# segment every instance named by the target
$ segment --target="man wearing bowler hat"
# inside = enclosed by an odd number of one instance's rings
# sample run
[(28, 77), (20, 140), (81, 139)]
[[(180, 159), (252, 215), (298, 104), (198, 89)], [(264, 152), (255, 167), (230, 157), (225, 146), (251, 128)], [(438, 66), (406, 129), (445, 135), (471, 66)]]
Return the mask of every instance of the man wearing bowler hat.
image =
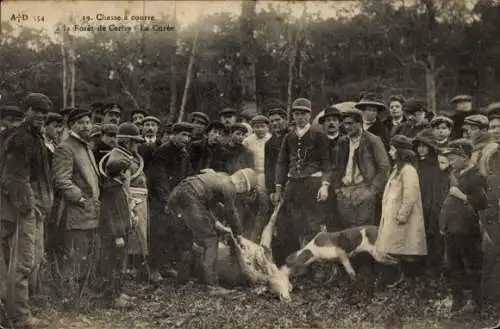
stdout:
[(283, 196), (284, 207), (289, 219), (290, 232), (279, 232), (278, 234), (290, 234), (295, 241), (295, 248), (301, 247), (319, 231), (321, 225), (326, 224), (326, 201), (328, 197), (328, 188), (331, 176), (331, 164), (329, 156), (327, 137), (322, 131), (312, 128), (310, 122), (312, 109), (310, 100), (303, 98), (297, 98), (292, 105), (292, 113), (297, 125), (296, 129), (285, 136), (280, 151), (276, 171), (276, 184), (275, 192), (272, 197), (273, 203), (277, 204)]
[[(0, 262), (8, 265), (10, 269), (9, 274), (0, 278), (0, 285), (4, 279), (8, 287), (14, 288), (8, 290), (5, 298), (7, 314), (14, 323), (15, 327), (33, 328), (45, 325), (42, 321), (32, 316), (29, 304), (28, 282), (30, 275), (40, 266), (39, 257), (41, 250), (37, 249), (40, 245), (39, 237), (43, 235), (43, 221), (50, 210), (53, 203), (53, 192), (52, 177), (49, 165), (49, 157), (41, 131), (47, 119), (47, 113), (51, 111), (53, 106), (52, 101), (45, 95), (38, 93), (31, 93), (22, 101), (21, 108), (25, 115), (24, 123), (13, 128), (3, 141), (2, 150), (3, 155), (0, 161), (0, 195), (1, 199), (0, 220), (1, 243), (5, 247), (0, 252)], [(13, 254), (2, 254), (3, 250), (13, 250)]]
[(172, 231), (172, 227), (165, 219), (167, 215), (165, 211), (169, 194), (178, 183), (192, 173), (191, 165), (188, 151), (193, 125), (186, 122), (176, 123), (172, 128), (172, 136), (170, 141), (160, 146), (153, 156), (148, 171), (151, 206), (151, 224), (152, 240), (151, 267), (153, 272), (152, 277), (153, 281), (158, 281), (162, 280), (161, 267), (171, 259), (172, 252), (176, 253), (175, 248), (177, 239), (182, 239), (182, 236), (178, 236)]
[(372, 93), (368, 93), (362, 97), (360, 101), (355, 105), (356, 108), (362, 111), (363, 117), (363, 129), (368, 132), (380, 137), (385, 147), (387, 151), (389, 148), (390, 135), (387, 126), (382, 123), (379, 118), (379, 114), (387, 110), (387, 108), (379, 96)]
[(70, 129), (68, 138), (62, 142), (56, 150), (53, 161), (52, 171), (54, 179), (54, 186), (61, 198), (59, 208), (57, 222), (64, 227), (64, 245), (66, 250), (63, 261), (63, 270), (67, 293), (71, 296), (77, 296), (89, 275), (93, 272), (97, 263), (98, 251), (98, 235), (100, 204), (99, 170), (89, 143), (91, 127), (91, 112), (84, 109), (76, 108), (70, 112), (67, 123)]

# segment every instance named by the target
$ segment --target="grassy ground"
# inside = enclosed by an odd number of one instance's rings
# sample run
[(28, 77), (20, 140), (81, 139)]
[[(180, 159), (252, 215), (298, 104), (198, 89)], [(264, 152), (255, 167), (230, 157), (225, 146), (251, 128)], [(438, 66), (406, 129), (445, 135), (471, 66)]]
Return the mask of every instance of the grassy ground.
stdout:
[(419, 329), (435, 328), (452, 329), (474, 329), (493, 324), (495, 318), (488, 309), (481, 314), (449, 319), (448, 315), (450, 303), (446, 301), (446, 292), (441, 288), (443, 283), (427, 279), (418, 283), (413, 291), (406, 285), (390, 290), (376, 292), (372, 300), (366, 300), (356, 305), (348, 305), (345, 298), (348, 284), (342, 281), (329, 285), (327, 289), (324, 284), (309, 282), (297, 285), (292, 294), (292, 302), (285, 304), (268, 295), (257, 295), (250, 291), (242, 289), (226, 296), (208, 296), (199, 285), (192, 283), (177, 289), (169, 280), (156, 287), (144, 284), (128, 283), (128, 288), (136, 292), (137, 298), (133, 310), (122, 311), (99, 307), (95, 303), (91, 303), (88, 309), (79, 313), (72, 311), (64, 311), (59, 302), (49, 302), (46, 298), (37, 304), (43, 305), (35, 309), (35, 313), (40, 317), (48, 320), (54, 329), (76, 329), (181, 328), (248, 329), (287, 328), (384, 329), (390, 328)]

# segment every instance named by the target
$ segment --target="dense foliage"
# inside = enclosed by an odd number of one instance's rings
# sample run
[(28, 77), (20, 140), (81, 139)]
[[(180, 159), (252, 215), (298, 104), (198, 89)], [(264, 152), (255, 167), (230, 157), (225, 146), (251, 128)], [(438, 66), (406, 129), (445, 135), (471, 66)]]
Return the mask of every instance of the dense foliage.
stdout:
[[(180, 107), (195, 31), (199, 33), (191, 84), (186, 105), (186, 113), (201, 110), (213, 115), (224, 105), (240, 106), (249, 59), (255, 66), (255, 95), (259, 106), (271, 99), (287, 101), (290, 57), (294, 56), (292, 97), (304, 96), (312, 99), (315, 112), (331, 102), (356, 99), (362, 91), (377, 91), (386, 96), (395, 93), (427, 99), (429, 105), (438, 111), (447, 110), (449, 98), (458, 93), (472, 94), (478, 107), (500, 98), (500, 92), (497, 87), (500, 81), (500, 44), (496, 41), (500, 32), (500, 3), (491, 0), (477, 1), (472, 8), (467, 0), (420, 0), (416, 1), (364, 0), (355, 9), (340, 12), (336, 18), (322, 19), (311, 13), (297, 20), (288, 12), (279, 11), (271, 6), (245, 20), (223, 13), (210, 16), (183, 30), (160, 33), (143, 33), (97, 32), (65, 37), (75, 52), (75, 104), (86, 105), (95, 101), (119, 100), (128, 108), (142, 107), (163, 118), (176, 116)], [(0, 92), (3, 96), (2, 101), (16, 102), (28, 91), (43, 92), (51, 96), (58, 108), (63, 105), (61, 47), (58, 40), (53, 40), (35, 30), (25, 27), (18, 33), (9, 22), (2, 22), (0, 58)], [(172, 22), (172, 17), (163, 16), (157, 24)], [(251, 41), (252, 47), (243, 46)], [(253, 29), (253, 36), (247, 33)]]

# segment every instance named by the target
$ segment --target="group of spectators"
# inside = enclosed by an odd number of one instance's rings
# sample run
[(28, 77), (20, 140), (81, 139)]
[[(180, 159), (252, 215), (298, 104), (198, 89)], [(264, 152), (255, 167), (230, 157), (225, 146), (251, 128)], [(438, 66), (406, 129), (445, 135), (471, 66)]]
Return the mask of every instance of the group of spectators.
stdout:
[[(235, 233), (256, 242), (269, 217), (273, 203), (283, 202), (273, 242), (273, 252), (278, 266), (323, 228), (333, 231), (364, 225), (379, 225), (378, 249), (401, 260), (399, 267), (384, 268), (379, 274), (384, 285), (393, 286), (422, 274), (438, 277), (445, 273), (453, 296), (453, 310), (458, 312), (476, 310), (486, 301), (499, 302), (500, 292), (496, 287), (500, 279), (499, 216), (500, 192), (500, 103), (494, 103), (480, 111), (473, 109), (471, 96), (459, 95), (451, 100), (455, 113), (450, 116), (434, 116), (421, 101), (393, 95), (385, 102), (375, 94), (366, 94), (350, 108), (327, 107), (312, 121), (312, 103), (304, 97), (294, 100), (288, 121), (286, 106), (279, 102), (268, 102), (259, 113), (224, 107), (215, 121), (203, 112), (191, 112), (188, 120), (173, 124), (165, 122), (143, 110), (126, 111), (118, 104), (95, 103), (88, 109), (67, 107), (57, 112), (47, 95), (31, 92), (19, 106), (7, 105), (1, 106), (0, 161), (1, 204), (0, 291), (9, 319), (19, 327), (33, 328), (41, 325), (41, 321), (30, 314), (29, 296), (41, 292), (40, 270), (45, 263), (61, 276), (62, 296), (81, 296), (84, 291), (99, 292), (116, 307), (124, 308), (132, 306), (134, 297), (123, 290), (124, 273), (132, 271), (154, 283), (161, 282), (166, 275), (177, 275), (179, 281), (187, 279), (177, 270), (186, 268), (186, 241), (198, 243), (205, 251), (205, 283), (215, 290), (218, 281), (213, 250), (218, 244), (204, 217), (215, 216), (195, 209), (196, 199), (219, 200), (212, 208), (221, 221), (229, 221)], [(189, 202), (175, 189), (181, 184), (195, 186)], [(176, 211), (183, 207), (189, 209), (200, 222), (184, 218)], [(371, 262), (362, 256), (354, 260), (355, 266), (366, 266)], [(209, 175), (214, 172), (225, 172), (230, 179)], [(228, 191), (244, 191), (234, 198)]]

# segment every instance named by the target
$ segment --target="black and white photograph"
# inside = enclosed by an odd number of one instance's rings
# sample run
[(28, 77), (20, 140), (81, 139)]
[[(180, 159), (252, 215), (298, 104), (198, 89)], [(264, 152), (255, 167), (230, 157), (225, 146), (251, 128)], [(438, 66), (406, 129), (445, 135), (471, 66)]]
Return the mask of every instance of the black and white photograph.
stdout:
[(337, 1), (197, 0), (1, 0), (0, 5), (0, 329), (500, 329), (500, 0), (341, 0)]

